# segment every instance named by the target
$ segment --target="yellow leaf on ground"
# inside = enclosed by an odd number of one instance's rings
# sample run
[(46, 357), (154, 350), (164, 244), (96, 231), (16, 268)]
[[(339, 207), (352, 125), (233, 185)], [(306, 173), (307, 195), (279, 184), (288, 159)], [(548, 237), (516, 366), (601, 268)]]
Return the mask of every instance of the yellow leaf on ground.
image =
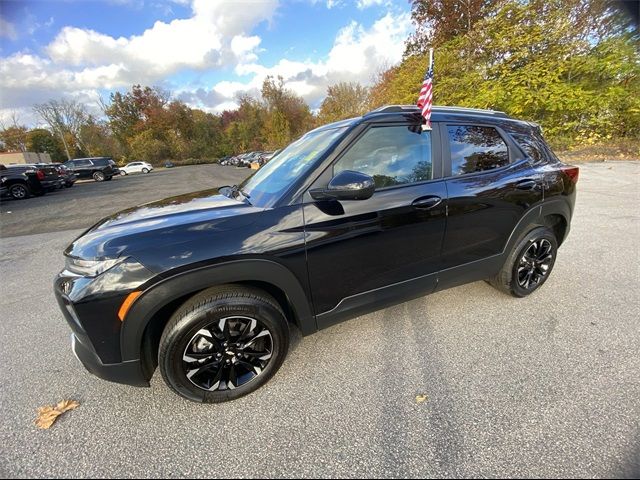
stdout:
[(41, 429), (49, 429), (60, 415), (61, 415), (67, 411), (77, 408), (80, 404), (74, 400), (63, 400), (53, 407), (51, 406), (47, 406), (38, 408), (38, 416), (35, 422), (36, 426)]
[(416, 403), (420, 404), (421, 403), (425, 402), (428, 398), (427, 395), (419, 394), (420, 395), (416, 395)]

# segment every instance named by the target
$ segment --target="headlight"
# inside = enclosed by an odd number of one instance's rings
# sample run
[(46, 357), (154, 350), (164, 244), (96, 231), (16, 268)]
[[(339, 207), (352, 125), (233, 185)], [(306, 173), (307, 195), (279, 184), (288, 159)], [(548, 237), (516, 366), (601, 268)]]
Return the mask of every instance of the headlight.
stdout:
[(100, 261), (86, 260), (70, 257), (66, 257), (66, 270), (74, 274), (90, 277), (98, 276), (126, 259), (126, 257), (122, 258), (102, 260)]

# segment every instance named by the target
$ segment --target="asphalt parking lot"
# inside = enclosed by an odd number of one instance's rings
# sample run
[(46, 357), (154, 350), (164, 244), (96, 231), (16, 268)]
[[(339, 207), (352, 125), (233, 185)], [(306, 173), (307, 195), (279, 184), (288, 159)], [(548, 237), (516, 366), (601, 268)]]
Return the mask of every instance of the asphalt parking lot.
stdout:
[[(110, 187), (125, 198), (134, 182), (144, 182), (146, 200), (174, 193), (174, 177), (187, 174), (192, 190), (232, 182), (223, 168), (191, 167), (155, 173), (147, 178), (124, 178), (102, 185), (78, 185), (78, 198), (65, 192), (23, 202), (2, 203), (0, 329), (0, 364), (2, 416), (0, 423), (0, 474), (4, 477), (44, 476), (53, 477), (121, 476), (260, 477), (639, 477), (640, 465), (640, 161), (581, 164), (577, 207), (570, 236), (560, 251), (553, 274), (542, 289), (526, 299), (510, 298), (481, 281), (425, 297), (340, 324), (310, 337), (294, 339), (292, 351), (279, 373), (263, 389), (232, 403), (207, 406), (190, 403), (172, 394), (156, 372), (149, 390), (106, 383), (85, 372), (69, 350), (69, 332), (53, 298), (51, 280), (62, 264), (61, 250), (89, 223), (75, 226), (65, 217), (70, 211), (87, 213), (80, 198), (99, 199), (103, 211), (117, 209), (125, 199), (88, 192)], [(82, 406), (64, 416), (50, 431), (39, 431), (33, 426), (37, 407), (67, 398), (77, 399)], [(32, 235), (15, 224), (18, 213), (31, 219)], [(30, 210), (39, 206), (49, 210), (45, 218)], [(415, 403), (418, 393), (428, 396), (424, 403)], [(202, 169), (202, 175), (190, 175), (189, 169)]]
[(33, 197), (26, 200), (3, 199), (0, 203), (0, 214), (2, 218), (0, 229), (0, 237), (23, 235), (75, 229), (86, 229), (102, 218), (125, 208), (176, 195), (228, 185), (238, 184), (254, 171), (246, 168), (225, 167), (215, 164), (181, 167), (155, 170), (148, 174), (133, 174), (125, 176), (116, 176), (112, 180), (98, 183), (92, 180), (78, 181), (72, 188), (58, 190), (41, 197)]

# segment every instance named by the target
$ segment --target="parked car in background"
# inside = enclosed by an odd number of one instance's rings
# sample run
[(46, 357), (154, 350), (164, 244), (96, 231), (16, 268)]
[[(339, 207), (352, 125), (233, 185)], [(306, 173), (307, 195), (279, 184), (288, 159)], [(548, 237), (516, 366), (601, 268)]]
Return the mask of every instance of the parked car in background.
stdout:
[(112, 179), (114, 175), (119, 175), (119, 170), (111, 157), (91, 157), (89, 158), (80, 158), (71, 160), (64, 163), (65, 167), (71, 170), (77, 175), (79, 179), (86, 179), (93, 178), (96, 182), (108, 181)]
[(146, 162), (132, 162), (119, 169), (121, 175), (126, 175), (134, 173), (142, 173), (146, 174), (153, 170), (153, 166)]
[(20, 165), (9, 165), (0, 169), (0, 175), (3, 179), (3, 184), (6, 188), (8, 193), (12, 198), (20, 200), (28, 198), (33, 195), (39, 196), (56, 189), (61, 184), (57, 170), (49, 165), (45, 167), (41, 167), (31, 164), (22, 164)]
[(55, 166), (58, 170), (59, 176), (62, 180), (63, 186), (69, 188), (73, 186), (78, 178), (76, 174), (71, 170), (64, 165), (59, 163), (52, 163), (51, 165)]
[(164, 168), (172, 168), (176, 166), (170, 161), (166, 161), (164, 166), (166, 167)]

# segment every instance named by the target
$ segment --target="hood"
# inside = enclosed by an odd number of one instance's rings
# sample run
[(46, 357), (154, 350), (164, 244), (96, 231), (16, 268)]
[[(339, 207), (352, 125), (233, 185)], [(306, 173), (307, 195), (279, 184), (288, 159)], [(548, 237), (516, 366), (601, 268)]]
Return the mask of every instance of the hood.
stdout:
[(246, 214), (258, 213), (261, 209), (217, 193), (217, 188), (168, 198), (121, 211), (103, 219), (80, 236), (65, 251), (65, 255), (86, 259), (117, 258), (124, 253), (129, 254), (141, 248), (153, 248), (160, 244), (164, 245), (191, 241), (199, 237), (247, 225), (255, 220), (255, 216)]

